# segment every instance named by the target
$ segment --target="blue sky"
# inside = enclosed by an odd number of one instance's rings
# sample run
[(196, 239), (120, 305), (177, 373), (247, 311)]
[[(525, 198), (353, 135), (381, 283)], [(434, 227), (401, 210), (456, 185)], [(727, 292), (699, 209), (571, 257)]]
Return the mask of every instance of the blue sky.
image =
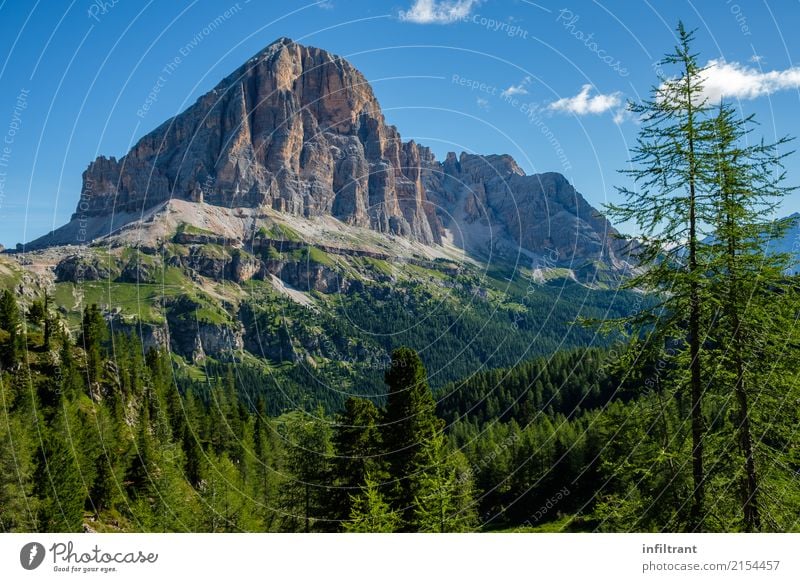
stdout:
[[(282, 35), (347, 57), (372, 83), (388, 121), (398, 126), (404, 138), (428, 144), (441, 159), (448, 151), (512, 154), (526, 172), (557, 171), (564, 173), (595, 207), (614, 199), (638, 125), (624, 114), (624, 101), (645, 96), (656, 81), (654, 63), (673, 46), (676, 21), (698, 29), (696, 47), (703, 63), (712, 62), (709, 92), (727, 95), (760, 121), (759, 133), (772, 140), (778, 135), (800, 135), (800, 73), (799, 2), (644, 0), (537, 2), (522, 0), (331, 0), (320, 2), (201, 0), (178, 2), (119, 0), (43, 0), (27, 2), (0, 0), (0, 244), (8, 246), (33, 239), (66, 222), (77, 204), (83, 171), (98, 154), (121, 157), (139, 137), (185, 108), (260, 49)], [(800, 155), (789, 160), (789, 182), (800, 185)], [(786, 201), (784, 214), (800, 210), (800, 194)], [(154, 99), (147, 96), (159, 85)]]

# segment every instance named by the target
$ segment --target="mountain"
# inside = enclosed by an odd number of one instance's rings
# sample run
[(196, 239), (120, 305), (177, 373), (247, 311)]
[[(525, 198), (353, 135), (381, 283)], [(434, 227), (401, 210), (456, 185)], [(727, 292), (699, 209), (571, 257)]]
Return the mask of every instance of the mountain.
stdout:
[(767, 247), (769, 251), (777, 253), (785, 253), (790, 256), (793, 267), (789, 270), (793, 273), (800, 272), (800, 241), (800, 213), (795, 213), (785, 218), (791, 225), (780, 238), (772, 238)]
[[(120, 214), (114, 226), (169, 200), (182, 200), (229, 208), (270, 208), (279, 212), (307, 218), (331, 215), (346, 224), (365, 227), (381, 232), (405, 236), (428, 244), (440, 241), (439, 226), (420, 181), (421, 169), (432, 157), (428, 149), (401, 140), (396, 128), (387, 125), (371, 87), (362, 74), (345, 61), (325, 51), (280, 38), (240, 67), (185, 111), (146, 135), (121, 159), (98, 157), (84, 173), (80, 205), (69, 225), (30, 245), (36, 247), (70, 241), (77, 221)], [(96, 227), (90, 234), (94, 238), (103, 232)]]
[(493, 250), (512, 257), (519, 252), (533, 259), (531, 264), (567, 266), (572, 269), (583, 267), (587, 262), (599, 261), (616, 270), (622, 271), (632, 268), (626, 259), (624, 244), (617, 237), (618, 233), (609, 222), (578, 193), (560, 173), (548, 173), (526, 176), (510, 155), (482, 156), (464, 153), (459, 157), (450, 152), (439, 171), (432, 174), (428, 183), (429, 198), (441, 209), (440, 219), (457, 245), (479, 255), (488, 256)]
[(412, 142), (403, 142), (397, 128), (387, 125), (368, 80), (347, 61), (318, 48), (306, 47), (282, 37), (249, 60), (183, 112), (145, 136), (122, 159), (99, 157), (84, 171), (80, 203), (69, 224), (27, 245), (27, 250), (100, 238), (147, 217), (174, 200), (229, 209), (266, 209), (302, 219), (333, 218), (343, 224), (398, 236), (427, 245), (441, 244), (445, 239), (471, 253), (487, 256), (498, 250), (555, 258), (560, 265), (574, 267), (598, 260), (621, 270), (626, 267), (612, 226), (559, 174), (526, 175), (509, 155), (449, 154), (443, 163), (437, 162), (429, 149)]
[[(800, 213), (795, 213), (783, 218), (777, 219), (774, 224), (781, 224), (781, 229), (786, 225), (785, 231), (779, 236), (774, 232), (767, 228), (763, 236), (764, 250), (767, 253), (784, 254), (788, 256), (790, 261), (790, 266), (786, 271), (787, 274), (796, 274), (800, 273), (800, 242)], [(713, 243), (716, 239), (712, 236), (708, 236), (704, 238), (704, 242), (709, 243)]]
[(558, 173), (527, 176), (509, 155), (448, 154), (442, 162), (415, 141), (404, 142), (396, 128), (387, 124), (368, 81), (350, 63), (325, 51), (281, 38), (245, 63), (185, 111), (147, 134), (121, 159), (99, 157), (84, 171), (81, 198), (70, 223), (0, 259), (0, 286), (17, 289), (26, 304), (48, 291), (70, 329), (78, 328), (84, 306), (98, 304), (116, 332), (139, 335), (146, 347), (168, 347), (178, 367), (203, 376), (215, 362), (234, 360), (264, 376), (273, 412), (321, 401), (336, 408), (349, 390), (379, 394), (390, 350), (404, 344), (420, 351), (436, 387), (487, 366), (509, 366), (526, 357), (599, 342), (593, 330), (573, 325), (577, 317), (598, 318), (623, 314), (638, 298), (611, 285), (631, 269), (613, 227)]

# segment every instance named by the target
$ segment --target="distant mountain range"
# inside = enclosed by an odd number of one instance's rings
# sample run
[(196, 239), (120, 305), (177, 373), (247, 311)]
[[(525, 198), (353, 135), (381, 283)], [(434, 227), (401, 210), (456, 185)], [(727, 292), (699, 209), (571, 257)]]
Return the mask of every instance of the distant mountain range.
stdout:
[(781, 238), (769, 241), (768, 249), (777, 253), (786, 253), (792, 256), (794, 267), (790, 269), (791, 273), (796, 273), (800, 272), (800, 213), (795, 213), (786, 218), (793, 222), (792, 225)]

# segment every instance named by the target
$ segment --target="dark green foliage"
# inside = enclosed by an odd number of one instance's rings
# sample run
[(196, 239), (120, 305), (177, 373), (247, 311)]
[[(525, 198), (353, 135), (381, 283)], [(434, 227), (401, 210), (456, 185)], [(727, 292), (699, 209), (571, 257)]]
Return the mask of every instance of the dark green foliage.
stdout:
[(405, 523), (409, 525), (415, 523), (414, 514), (420, 483), (416, 478), (418, 473), (426, 471), (431, 465), (432, 453), (428, 450), (437, 444), (444, 422), (436, 416), (434, 399), (428, 385), (426, 372), (418, 353), (408, 348), (399, 348), (392, 353), (392, 363), (385, 376), (389, 392), (383, 422), (383, 447), (389, 467), (394, 505), (401, 514)]
[[(270, 415), (262, 371), (248, 365), (210, 364), (203, 382), (176, 375), (170, 355), (155, 350), (144, 354), (139, 340), (122, 335), (111, 337), (100, 326), (102, 314), (90, 308), (78, 346), (64, 336), (54, 338), (54, 353), (41, 352), (39, 339), (28, 339), (28, 361), (0, 375), (0, 527), (5, 531), (436, 531), (473, 531), (514, 527), (563, 529), (571, 531), (652, 531), (684, 529), (689, 520), (691, 434), (687, 400), (671, 380), (676, 363), (647, 362), (630, 375), (618, 353), (596, 349), (572, 350), (500, 370), (488, 370), (439, 389), (438, 412), (421, 357), (409, 348), (396, 349), (385, 375), (388, 392), (385, 409), (364, 398), (349, 398), (335, 418), (321, 408)], [(797, 409), (785, 405), (798, 399), (794, 369), (773, 366), (771, 387), (759, 391), (750, 415), (757, 471), (761, 528), (779, 531), (795, 528), (800, 501), (792, 473), (800, 468), (796, 447)], [(739, 406), (714, 394), (705, 413), (710, 420), (706, 449), (718, 461), (709, 465), (708, 491), (714, 498), (714, 518), (706, 520), (707, 530), (745, 529), (741, 506), (745, 469), (743, 453), (729, 438), (741, 427)], [(775, 325), (786, 326), (791, 309), (775, 312), (774, 296), (790, 297), (791, 287), (763, 289), (763, 313), (770, 311)], [(770, 339), (752, 344), (770, 358)], [(86, 376), (89, 364), (101, 372), (90, 383)], [(762, 371), (757, 365), (748, 367), (752, 383)], [(87, 357), (83, 344), (96, 351), (96, 362)]]
[(69, 431), (70, 419), (65, 408), (64, 417), (57, 415), (55, 423), (44, 431), (43, 441), (38, 462), (38, 469), (35, 477), (36, 491), (41, 503), (38, 522), (43, 531), (54, 532), (62, 532), (81, 531), (84, 505), (87, 491), (81, 473), (75, 448), (76, 444), (72, 439)]
[(37, 530), (40, 500), (34, 491), (35, 482), (34, 475), (38, 465), (35, 444), (38, 437), (34, 430), (33, 416), (21, 397), (17, 397), (12, 389), (9, 375), (0, 373), (0, 532), (28, 532)]
[[(434, 389), (483, 369), (512, 365), (565, 348), (611, 343), (613, 338), (598, 338), (595, 331), (573, 324), (578, 317), (597, 318), (623, 316), (642, 300), (635, 293), (588, 289), (574, 282), (564, 281), (538, 285), (518, 276), (514, 283), (471, 274), (458, 276), (449, 282), (446, 296), (432, 294), (430, 286), (407, 281), (365, 284), (333, 299), (318, 297), (325, 307), (314, 312), (286, 298), (269, 296), (267, 300), (244, 303), (240, 312), (246, 328), (245, 346), (248, 351), (277, 365), (267, 373), (241, 366), (242, 386), (260, 385), (271, 416), (298, 408), (311, 411), (319, 404), (332, 411), (341, 410), (348, 395), (384, 395), (384, 377), (393, 350), (404, 345), (417, 350), (430, 374), (429, 382)], [(328, 390), (330, 383), (342, 390)], [(310, 356), (315, 365), (306, 365)]]
[(106, 354), (106, 345), (109, 335), (108, 327), (99, 308), (95, 303), (85, 309), (82, 321), (81, 336), (79, 344), (86, 353), (87, 365), (87, 372), (90, 382), (101, 382), (103, 369), (102, 367), (103, 359)]
[(4, 290), (0, 296), (0, 364), (6, 368), (13, 368), (19, 363), (21, 348), (21, 337), (19, 309), (14, 295), (8, 290)]
[(39, 325), (43, 323), (46, 314), (46, 310), (45, 306), (44, 301), (38, 300), (34, 300), (31, 305), (28, 309), (27, 318), (29, 322), (35, 325)]
[(550, 357), (530, 360), (508, 369), (496, 369), (475, 374), (458, 382), (447, 385), (437, 392), (438, 399), (437, 408), (439, 414), (449, 423), (457, 422), (464, 413), (473, 421), (481, 424), (493, 421), (505, 422), (512, 419), (522, 424), (527, 424), (544, 414), (551, 416), (558, 413), (570, 416), (578, 415), (583, 411), (601, 407), (614, 398), (629, 399), (634, 389), (632, 385), (620, 384), (617, 379), (605, 373), (603, 368), (614, 358), (608, 351), (594, 349), (559, 352)]
[(283, 527), (289, 531), (327, 531), (333, 527), (329, 514), (327, 500), (333, 453), (330, 425), (319, 408), (313, 416), (298, 412), (284, 415), (278, 427), (285, 441), (285, 466), (290, 476), (282, 487), (283, 505), (287, 512)]
[[(331, 492), (331, 505), (334, 518), (343, 522), (350, 518), (353, 511), (352, 500), (361, 493), (361, 488), (366, 487), (364, 500), (374, 512), (373, 505), (379, 503), (377, 487), (375, 480), (385, 476), (383, 469), (384, 464), (379, 410), (368, 400), (353, 397), (346, 400), (344, 410), (338, 415), (333, 440), (336, 456), (334, 460), (334, 468), (337, 478), (335, 484), (337, 488)], [(366, 511), (363, 507), (358, 513)], [(366, 485), (371, 478), (371, 485)]]

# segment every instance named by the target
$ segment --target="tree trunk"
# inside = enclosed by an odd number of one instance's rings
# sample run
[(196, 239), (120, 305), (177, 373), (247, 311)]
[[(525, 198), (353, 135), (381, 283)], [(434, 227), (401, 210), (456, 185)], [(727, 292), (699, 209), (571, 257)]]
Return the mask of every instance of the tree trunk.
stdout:
[[(735, 262), (736, 242), (731, 236), (728, 241), (728, 272), (731, 280), (728, 300), (729, 304), (729, 313), (731, 320), (736, 372), (735, 391), (741, 415), (739, 422), (739, 436), (740, 446), (745, 458), (745, 481), (743, 507), (744, 525), (747, 532), (759, 531), (761, 526), (757, 495), (758, 486), (753, 453), (752, 438), (750, 428), (749, 406), (745, 382), (744, 349), (742, 338), (741, 322), (738, 309), (740, 294)], [(728, 223), (729, 229), (733, 227), (730, 217)]]
[(699, 292), (697, 254), (696, 178), (698, 172), (695, 152), (694, 113), (692, 102), (694, 96), (690, 71), (687, 70), (687, 107), (689, 159), (689, 244), (690, 302), (689, 338), (690, 344), (690, 380), (691, 402), (692, 462), (693, 485), (694, 489), (691, 510), (692, 527), (696, 531), (703, 529), (704, 486), (703, 443), (704, 424), (702, 406), (702, 386), (700, 352), (700, 328), (701, 308)]
[(305, 533), (309, 533), (310, 530), (309, 517), (310, 499), (309, 486), (307, 482), (305, 485)]

